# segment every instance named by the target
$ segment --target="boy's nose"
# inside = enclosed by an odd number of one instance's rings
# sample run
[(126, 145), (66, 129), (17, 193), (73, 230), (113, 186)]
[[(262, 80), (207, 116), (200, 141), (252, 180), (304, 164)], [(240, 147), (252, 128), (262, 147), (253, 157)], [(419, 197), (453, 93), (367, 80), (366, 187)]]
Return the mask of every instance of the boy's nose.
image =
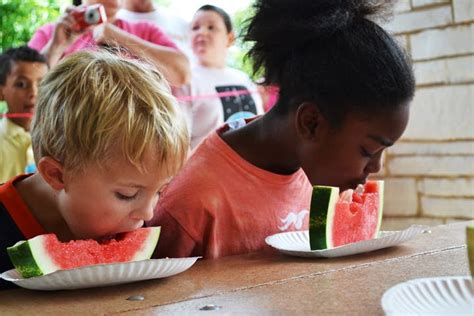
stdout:
[(154, 199), (139, 209), (135, 212), (135, 217), (141, 220), (148, 221), (152, 219), (154, 214), (154, 210), (157, 203), (155, 202), (158, 202)]
[(30, 98), (34, 99), (35, 100), (38, 94), (38, 85), (34, 84), (31, 85), (30, 94)]

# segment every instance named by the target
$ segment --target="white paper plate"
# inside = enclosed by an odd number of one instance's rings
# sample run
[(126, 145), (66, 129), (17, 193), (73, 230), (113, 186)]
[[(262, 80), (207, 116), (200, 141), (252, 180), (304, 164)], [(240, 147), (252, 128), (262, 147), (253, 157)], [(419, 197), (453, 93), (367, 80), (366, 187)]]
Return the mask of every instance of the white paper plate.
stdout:
[(154, 259), (130, 262), (88, 266), (69, 270), (60, 270), (43, 276), (28, 278), (22, 278), (20, 274), (14, 269), (1, 273), (0, 277), (17, 285), (25, 288), (39, 290), (51, 290), (74, 289), (107, 286), (133, 282), (144, 280), (169, 277), (182, 272), (190, 268), (196, 261), (199, 257), (191, 257), (187, 258)]
[(382, 298), (382, 307), (387, 315), (474, 315), (474, 291), (472, 285), (471, 277), (467, 276), (458, 276), (454, 277), (443, 277), (416, 279), (401, 283), (394, 286), (385, 292)]
[(289, 255), (309, 258), (316, 257), (337, 257), (357, 254), (372, 251), (389, 247), (408, 241), (424, 231), (429, 231), (429, 226), (421, 225), (413, 225), (406, 229), (401, 231), (390, 231), (380, 232), (378, 238), (362, 241), (341, 246), (330, 249), (318, 250), (310, 250), (309, 231), (303, 231), (280, 233), (268, 237), (264, 240), (268, 245), (279, 250), (281, 252)]

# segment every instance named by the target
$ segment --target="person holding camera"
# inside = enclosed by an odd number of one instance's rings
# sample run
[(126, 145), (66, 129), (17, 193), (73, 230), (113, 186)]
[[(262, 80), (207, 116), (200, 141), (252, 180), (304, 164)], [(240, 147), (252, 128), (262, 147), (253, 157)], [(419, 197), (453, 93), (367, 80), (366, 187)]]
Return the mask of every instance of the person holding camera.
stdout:
[(188, 82), (190, 78), (190, 69), (188, 59), (166, 35), (153, 24), (146, 22), (133, 23), (117, 18), (116, 14), (120, 8), (118, 0), (85, 0), (83, 6), (67, 8), (65, 13), (54, 23), (47, 24), (39, 28), (27, 45), (37, 50), (46, 56), (50, 67), (56, 66), (60, 59), (74, 52), (86, 49), (93, 49), (99, 46), (115, 47), (126, 50), (133, 56), (144, 59), (152, 63), (157, 67), (172, 86), (178, 87)]

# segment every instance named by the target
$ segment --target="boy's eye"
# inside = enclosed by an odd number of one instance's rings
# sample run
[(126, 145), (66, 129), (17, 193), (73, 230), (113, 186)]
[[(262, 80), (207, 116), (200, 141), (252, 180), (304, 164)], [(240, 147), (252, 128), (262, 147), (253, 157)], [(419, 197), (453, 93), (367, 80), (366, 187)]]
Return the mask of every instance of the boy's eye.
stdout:
[(18, 81), (20, 82), (16, 82), (14, 86), (18, 88), (25, 88), (27, 87), (27, 83), (25, 82)]
[(118, 192), (115, 192), (115, 194), (118, 199), (127, 201), (132, 200), (137, 196), (137, 193), (136, 193), (133, 195), (125, 195)]
[(192, 31), (193, 29), (194, 31), (199, 29), (199, 26), (196, 25), (192, 27)]
[(209, 30), (213, 30), (214, 29), (214, 25), (213, 27), (212, 25), (208, 27)]

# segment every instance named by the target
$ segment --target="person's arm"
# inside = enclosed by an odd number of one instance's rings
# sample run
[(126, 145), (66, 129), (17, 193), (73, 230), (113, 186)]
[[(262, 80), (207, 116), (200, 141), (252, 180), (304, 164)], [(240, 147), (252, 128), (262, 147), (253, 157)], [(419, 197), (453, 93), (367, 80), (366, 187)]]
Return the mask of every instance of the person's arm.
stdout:
[(165, 210), (158, 207), (155, 211), (155, 215), (153, 219), (146, 224), (148, 227), (153, 226), (161, 226), (159, 241), (152, 257), (155, 258), (175, 258), (188, 257), (192, 255), (196, 245), (195, 241), (191, 237), (175, 219), (171, 216)]
[(180, 86), (187, 83), (190, 79), (190, 68), (188, 60), (186, 56), (178, 50), (173, 48), (160, 45), (147, 41), (139, 37), (129, 33), (110, 23), (105, 23), (94, 28), (94, 38), (97, 43), (103, 43), (114, 42), (128, 49), (134, 55), (150, 60), (160, 70), (172, 86)]
[[(49, 67), (54, 67), (59, 61), (68, 47), (80, 36), (88, 30), (80, 32), (73, 32), (72, 30), (75, 23), (74, 18), (69, 14), (74, 7), (68, 7), (64, 13), (53, 26), (48, 25), (37, 30), (28, 44), (29, 47), (37, 50), (46, 57)], [(48, 27), (54, 27), (52, 33), (48, 32)]]

